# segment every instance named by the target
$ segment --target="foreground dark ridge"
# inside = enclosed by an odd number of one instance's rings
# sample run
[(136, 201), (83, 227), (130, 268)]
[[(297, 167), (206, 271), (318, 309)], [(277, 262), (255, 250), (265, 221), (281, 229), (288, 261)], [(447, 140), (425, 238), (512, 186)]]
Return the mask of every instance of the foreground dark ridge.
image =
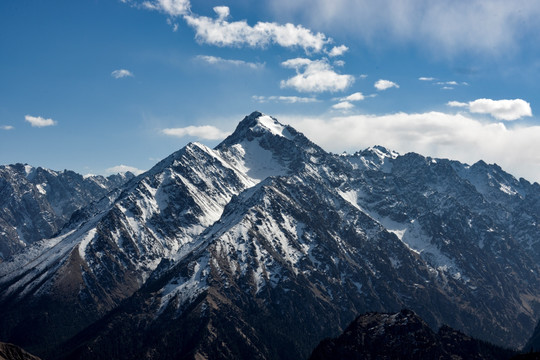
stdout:
[(12, 344), (4, 343), (0, 342), (0, 360), (39, 360), (41, 359), (28, 353), (22, 349)]
[(43, 240), (0, 267), (0, 339), (12, 341), (39, 355), (50, 358), (151, 358), (286, 359), (307, 358), (320, 339), (340, 333), (358, 314), (368, 311), (390, 312), (410, 307), (434, 329), (446, 324), (482, 340), (516, 348), (521, 347), (532, 332), (540, 311), (540, 186), (511, 176), (495, 165), (480, 162), (471, 166), (450, 160), (427, 158), (417, 154), (400, 155), (378, 146), (352, 155), (338, 156), (327, 153), (296, 130), (256, 111), (240, 122), (235, 132), (214, 149), (191, 143), (119, 189), (115, 196), (81, 212), (56, 238)]
[(322, 341), (313, 352), (309, 360), (343, 360), (366, 359), (401, 359), (405, 360), (422, 359), (476, 359), (507, 360), (516, 355), (514, 351), (496, 346), (470, 337), (445, 325), (436, 333), (420, 318), (410, 310), (403, 310), (398, 313), (370, 313), (359, 316), (351, 323), (339, 337)]

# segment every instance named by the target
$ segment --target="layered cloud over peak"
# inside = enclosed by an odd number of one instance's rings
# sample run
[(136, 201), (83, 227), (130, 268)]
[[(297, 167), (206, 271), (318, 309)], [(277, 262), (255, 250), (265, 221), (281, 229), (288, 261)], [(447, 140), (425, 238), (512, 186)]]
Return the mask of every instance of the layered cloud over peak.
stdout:
[(535, 181), (540, 181), (540, 126), (520, 126), (513, 122), (511, 127), (500, 123), (485, 122), (466, 114), (448, 114), (440, 112), (412, 113), (399, 112), (385, 115), (357, 115), (333, 117), (318, 117), (277, 115), (281, 122), (290, 124), (327, 150), (339, 153), (345, 151), (352, 152), (378, 144), (402, 153), (415, 152), (435, 157), (454, 159), (471, 164), (481, 160), (491, 163), (495, 162), (516, 175)]

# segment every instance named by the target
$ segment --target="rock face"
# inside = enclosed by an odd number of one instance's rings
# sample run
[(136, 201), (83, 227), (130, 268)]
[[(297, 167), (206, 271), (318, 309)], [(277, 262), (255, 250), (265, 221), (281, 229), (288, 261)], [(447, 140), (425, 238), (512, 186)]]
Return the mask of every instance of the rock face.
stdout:
[(436, 334), (424, 321), (411, 311), (403, 310), (398, 313), (389, 314), (375, 313), (370, 313), (360, 316), (353, 321), (339, 337), (332, 339), (325, 339), (316, 348), (309, 359), (314, 360), (397, 359), (450, 359), (454, 360), (463, 359), (510, 359), (516, 352), (502, 348), (477, 340), (446, 326), (441, 327)]
[(14, 345), (0, 342), (0, 360), (40, 360), (39, 358), (28, 353), (22, 349)]
[(8, 258), (36, 241), (51, 237), (59, 231), (68, 221), (74, 212), (103, 197), (112, 190), (118, 188), (134, 176), (130, 172), (123, 175), (113, 175), (106, 178), (101, 176), (90, 176), (84, 177), (71, 171), (58, 172), (39, 167), (35, 168), (28, 165), (16, 164), (14, 165), (0, 166), (0, 261)]
[(350, 155), (330, 155), (296, 130), (256, 111), (242, 120), (233, 134), (214, 149), (193, 142), (101, 200), (77, 212), (56, 237), (35, 243), (0, 266), (0, 337), (47, 358), (140, 358), (291, 359), (306, 358), (322, 338), (337, 335), (359, 314), (368, 311), (388, 312), (410, 307), (434, 329), (446, 324), (478, 338), (511, 347), (522, 347), (540, 313), (540, 185), (513, 178), (497, 166), (481, 162), (471, 166), (448, 160), (427, 158), (416, 154), (400, 155), (378, 146)]

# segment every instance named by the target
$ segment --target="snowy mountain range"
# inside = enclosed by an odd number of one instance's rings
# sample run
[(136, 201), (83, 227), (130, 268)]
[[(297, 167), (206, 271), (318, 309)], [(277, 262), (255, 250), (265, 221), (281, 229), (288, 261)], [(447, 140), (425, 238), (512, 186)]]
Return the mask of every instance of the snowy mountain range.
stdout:
[(39, 240), (52, 237), (57, 232), (67, 223), (74, 212), (87, 206), (92, 202), (98, 200), (114, 189), (118, 188), (135, 175), (129, 173), (113, 175), (106, 178), (102, 176), (83, 176), (67, 170), (60, 172), (42, 168), (37, 168), (24, 164), (0, 166), (0, 262), (29, 245)]
[[(401, 155), (378, 146), (350, 155), (334, 155), (323, 150), (298, 131), (256, 111), (241, 121), (233, 134), (213, 149), (194, 142), (166, 158), (147, 172), (127, 182), (112, 183), (62, 223), (62, 229), (40, 234), (36, 226), (35, 237), (0, 265), (0, 340), (15, 343), (44, 358), (148, 358), (305, 359), (322, 338), (339, 334), (358, 314), (368, 311), (396, 311), (410, 307), (435, 329), (445, 324), (483, 340), (515, 348), (522, 346), (532, 333), (540, 311), (540, 186), (511, 176), (497, 166), (479, 162), (471, 166), (454, 161), (428, 158), (412, 153)], [(21, 165), (20, 177), (2, 188), (31, 180)], [(40, 186), (49, 194), (47, 180), (27, 185), (39, 193)], [(18, 239), (9, 234), (1, 243)], [(2, 223), (1, 231), (15, 225)]]

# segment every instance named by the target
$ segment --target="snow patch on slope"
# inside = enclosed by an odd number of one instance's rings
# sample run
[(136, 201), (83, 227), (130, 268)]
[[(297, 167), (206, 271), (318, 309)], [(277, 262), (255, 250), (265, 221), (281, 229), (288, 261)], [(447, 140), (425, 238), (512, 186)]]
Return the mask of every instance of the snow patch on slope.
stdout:
[(293, 139), (293, 137), (286, 128), (271, 117), (267, 115), (263, 115), (257, 118), (257, 124), (252, 128), (254, 132), (261, 132), (268, 131), (274, 135), (275, 135), (287, 138), (291, 140)]

